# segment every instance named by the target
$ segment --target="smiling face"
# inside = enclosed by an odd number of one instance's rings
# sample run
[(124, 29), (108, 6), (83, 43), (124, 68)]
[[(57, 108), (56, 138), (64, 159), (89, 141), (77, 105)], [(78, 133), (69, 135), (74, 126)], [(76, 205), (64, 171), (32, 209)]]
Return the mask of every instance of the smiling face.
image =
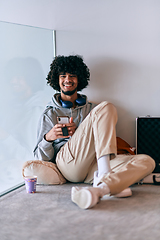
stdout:
[(63, 94), (68, 95), (69, 95), (69, 96), (74, 94), (76, 92), (78, 84), (78, 79), (76, 75), (74, 74), (67, 73), (63, 74), (60, 74), (59, 77), (59, 82), (60, 88), (63, 93)]

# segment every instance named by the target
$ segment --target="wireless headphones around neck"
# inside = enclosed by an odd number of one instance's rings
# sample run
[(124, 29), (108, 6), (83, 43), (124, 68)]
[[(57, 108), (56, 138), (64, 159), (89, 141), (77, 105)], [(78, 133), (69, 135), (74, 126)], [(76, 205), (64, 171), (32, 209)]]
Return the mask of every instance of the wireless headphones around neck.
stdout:
[[(73, 103), (70, 101), (63, 101), (61, 98), (61, 96), (59, 96), (59, 100), (62, 105), (62, 107), (67, 108), (72, 108), (73, 107)], [(82, 106), (86, 104), (86, 99), (80, 95), (79, 96), (76, 100), (76, 102), (78, 106)]]

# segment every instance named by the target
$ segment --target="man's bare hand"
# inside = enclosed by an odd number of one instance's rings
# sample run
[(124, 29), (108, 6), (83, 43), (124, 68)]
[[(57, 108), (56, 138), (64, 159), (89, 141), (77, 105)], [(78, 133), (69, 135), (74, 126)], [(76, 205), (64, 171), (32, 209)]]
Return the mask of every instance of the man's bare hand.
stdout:
[(74, 133), (76, 129), (76, 126), (74, 122), (73, 121), (73, 117), (71, 117), (69, 121), (71, 122), (67, 124), (65, 124), (68, 130), (69, 136), (72, 136)]
[[(64, 124), (56, 124), (45, 136), (46, 141), (49, 141), (50, 142), (55, 140), (59, 138), (65, 138), (69, 137), (73, 135), (76, 129), (76, 126), (74, 122), (73, 123), (73, 119), (72, 116), (70, 119), (70, 123)], [(68, 136), (63, 136), (62, 128), (64, 127), (67, 127), (68, 131)]]

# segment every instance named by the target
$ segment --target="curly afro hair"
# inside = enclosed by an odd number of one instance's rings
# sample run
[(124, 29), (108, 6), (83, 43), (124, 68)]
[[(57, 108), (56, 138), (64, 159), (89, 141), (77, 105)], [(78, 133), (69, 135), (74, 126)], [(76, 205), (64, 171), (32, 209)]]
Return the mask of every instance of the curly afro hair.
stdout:
[(69, 56), (57, 56), (53, 61), (50, 66), (50, 71), (46, 79), (48, 84), (54, 89), (60, 91), (59, 80), (59, 75), (67, 73), (74, 74), (77, 76), (78, 80), (78, 84), (77, 91), (81, 91), (83, 89), (87, 86), (90, 79), (90, 73), (89, 69), (83, 61), (83, 59), (81, 56), (77, 55), (71, 55)]

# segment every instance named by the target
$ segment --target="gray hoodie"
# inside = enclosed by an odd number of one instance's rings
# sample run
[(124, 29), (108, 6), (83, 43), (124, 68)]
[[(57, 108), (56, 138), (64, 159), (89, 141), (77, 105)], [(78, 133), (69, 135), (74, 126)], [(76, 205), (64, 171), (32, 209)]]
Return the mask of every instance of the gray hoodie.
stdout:
[(60, 95), (60, 93), (56, 93), (52, 98), (48, 105), (46, 107), (41, 117), (38, 125), (38, 129), (37, 144), (34, 150), (34, 155), (36, 159), (55, 162), (56, 155), (60, 149), (69, 139), (70, 138), (61, 138), (57, 139), (52, 142), (48, 142), (44, 139), (44, 135), (50, 131), (57, 123), (57, 117), (60, 116), (64, 116), (73, 117), (73, 120), (77, 127), (80, 125), (80, 124), (89, 113), (96, 105), (95, 103), (92, 103), (88, 101), (86, 96), (84, 95), (80, 95), (85, 98), (86, 98), (86, 104), (82, 106), (76, 106), (76, 108), (72, 108), (70, 109), (62, 107), (58, 99)]

